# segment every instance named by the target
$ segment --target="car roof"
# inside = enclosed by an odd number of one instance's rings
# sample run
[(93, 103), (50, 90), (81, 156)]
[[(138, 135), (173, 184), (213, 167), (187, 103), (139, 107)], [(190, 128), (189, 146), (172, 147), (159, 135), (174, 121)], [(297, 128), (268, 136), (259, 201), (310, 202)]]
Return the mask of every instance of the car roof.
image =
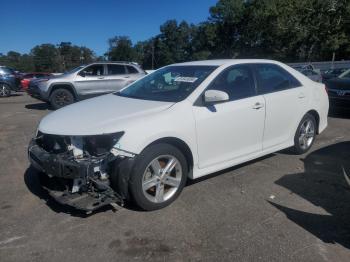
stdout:
[(175, 64), (173, 65), (192, 66), (219, 66), (235, 64), (246, 63), (269, 63), (278, 64), (279, 62), (273, 60), (259, 59), (218, 59), (216, 60), (208, 60), (196, 61), (180, 63)]
[(86, 65), (99, 64), (119, 64), (132, 65), (139, 66), (139, 64), (135, 62), (123, 61), (95, 61), (97, 62), (93, 62), (89, 64)]

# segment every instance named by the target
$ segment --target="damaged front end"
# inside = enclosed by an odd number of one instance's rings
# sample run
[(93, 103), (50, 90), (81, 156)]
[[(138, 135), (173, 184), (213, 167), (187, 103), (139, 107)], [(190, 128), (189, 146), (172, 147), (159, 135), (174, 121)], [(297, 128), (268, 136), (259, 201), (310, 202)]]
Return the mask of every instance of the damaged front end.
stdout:
[(28, 153), (31, 164), (37, 169), (45, 174), (41, 178), (42, 185), (56, 201), (62, 204), (71, 206), (78, 209), (90, 212), (108, 204), (114, 205), (116, 203), (122, 206), (124, 200), (128, 198), (128, 186), (129, 176), (135, 155), (118, 149), (118, 141), (125, 132), (90, 136), (64, 136), (39, 133), (31, 142), (28, 149)]

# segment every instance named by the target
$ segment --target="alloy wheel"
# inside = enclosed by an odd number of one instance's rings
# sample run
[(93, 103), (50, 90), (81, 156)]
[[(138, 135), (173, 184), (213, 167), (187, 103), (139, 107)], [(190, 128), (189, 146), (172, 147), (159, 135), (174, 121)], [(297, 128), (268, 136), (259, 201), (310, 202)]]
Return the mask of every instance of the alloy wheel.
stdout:
[(302, 124), (300, 129), (299, 136), (299, 143), (300, 147), (304, 150), (308, 149), (312, 144), (313, 141), (315, 137), (315, 127), (314, 122), (310, 119), (306, 119)]
[(180, 186), (182, 178), (182, 167), (179, 160), (175, 157), (171, 155), (161, 155), (151, 161), (148, 165), (143, 175), (142, 182), (142, 187), (144, 196), (150, 201), (154, 203), (162, 203), (170, 199), (178, 190)]
[(55, 94), (55, 103), (60, 106), (64, 106), (72, 103), (73, 102), (70, 96), (64, 91), (60, 91)]
[(11, 92), (7, 86), (8, 85), (2, 84), (1, 83), (0, 90), (0, 97), (6, 97), (10, 95), (10, 91)]

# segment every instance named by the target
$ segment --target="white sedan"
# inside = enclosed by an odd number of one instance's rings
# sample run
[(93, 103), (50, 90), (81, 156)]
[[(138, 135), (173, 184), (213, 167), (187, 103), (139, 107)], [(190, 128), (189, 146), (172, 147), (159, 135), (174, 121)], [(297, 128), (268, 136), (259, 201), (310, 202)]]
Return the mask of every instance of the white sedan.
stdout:
[(87, 211), (91, 211), (105, 205), (132, 199), (137, 205), (146, 210), (154, 210), (167, 206), (179, 196), (188, 178), (195, 179), (209, 174), (292, 146), (297, 154), (303, 154), (309, 150), (318, 134), (326, 128), (329, 103), (324, 85), (313, 81), (285, 64), (269, 60), (209, 60), (168, 65), (148, 75), (118, 92), (73, 104), (50, 114), (43, 118), (38, 128), (37, 136), (33, 139), (29, 147), (29, 157), (33, 166), (42, 171), (43, 185), (57, 201)]

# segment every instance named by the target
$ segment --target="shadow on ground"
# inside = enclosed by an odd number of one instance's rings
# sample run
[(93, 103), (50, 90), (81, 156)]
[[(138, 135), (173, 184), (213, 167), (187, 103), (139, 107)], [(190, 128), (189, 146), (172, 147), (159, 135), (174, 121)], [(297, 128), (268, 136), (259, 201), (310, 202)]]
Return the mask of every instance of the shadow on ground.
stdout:
[(315, 151), (310, 154), (303, 160), (306, 172), (286, 175), (275, 182), (277, 184), (287, 189), (315, 205), (325, 210), (330, 215), (325, 215), (315, 214), (293, 209), (271, 202), (269, 203), (281, 211), (292, 221), (314, 235), (321, 240), (327, 243), (338, 243), (347, 248), (350, 248), (350, 188), (345, 179), (343, 172), (343, 167), (350, 172), (350, 142), (343, 142), (325, 147)]
[(39, 102), (41, 103), (37, 103), (25, 105), (26, 110), (27, 109), (42, 110), (51, 110), (51, 109), (50, 105), (44, 102)]

